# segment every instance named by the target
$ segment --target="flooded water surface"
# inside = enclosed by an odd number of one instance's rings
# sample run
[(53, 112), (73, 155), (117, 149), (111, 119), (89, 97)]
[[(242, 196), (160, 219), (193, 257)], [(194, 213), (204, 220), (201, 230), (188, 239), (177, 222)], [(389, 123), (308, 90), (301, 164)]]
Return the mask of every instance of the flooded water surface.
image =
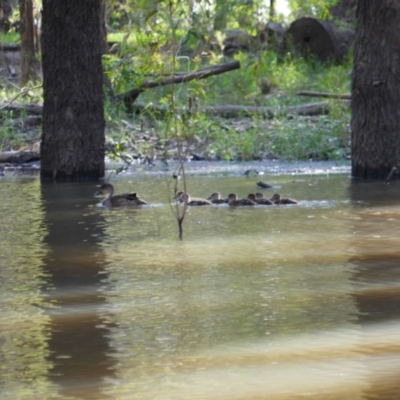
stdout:
[(355, 182), (345, 173), (305, 173), (275, 174), (247, 178), (237, 172), (192, 173), (188, 172), (188, 191), (194, 196), (206, 197), (218, 190), (224, 195), (234, 191), (241, 197), (258, 190), (255, 182), (262, 180), (275, 184), (275, 188), (262, 190), (266, 198), (276, 192), (299, 200), (298, 205), (231, 208), (227, 206), (190, 207), (184, 221), (183, 241), (178, 240), (178, 229), (171, 200), (174, 181), (169, 184), (163, 174), (141, 172), (112, 178), (116, 193), (137, 191), (151, 205), (140, 208), (107, 209), (96, 206), (96, 184), (41, 185), (36, 177), (4, 178), (0, 182), (0, 208), (2, 225), (0, 232), (0, 360), (0, 399), (221, 399), (225, 400), (280, 399), (400, 399), (400, 253), (398, 230), (400, 218), (400, 183)]

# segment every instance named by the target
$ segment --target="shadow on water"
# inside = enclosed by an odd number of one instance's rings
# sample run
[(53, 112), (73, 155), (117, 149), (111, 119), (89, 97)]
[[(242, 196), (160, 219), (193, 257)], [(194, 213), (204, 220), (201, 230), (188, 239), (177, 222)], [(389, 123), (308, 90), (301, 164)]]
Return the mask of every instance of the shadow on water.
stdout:
[(43, 292), (53, 305), (48, 310), (50, 318), (51, 334), (48, 344), (50, 354), (48, 358), (53, 366), (50, 375), (52, 381), (61, 387), (60, 394), (80, 396), (90, 393), (90, 398), (105, 398), (101, 391), (105, 379), (112, 377), (113, 360), (108, 356), (109, 348), (107, 337), (108, 329), (107, 323), (104, 319), (104, 308), (108, 306), (102, 292), (107, 274), (103, 274), (107, 262), (105, 254), (100, 245), (104, 235), (102, 214), (88, 211), (89, 205), (94, 203), (93, 199), (94, 185), (66, 184), (63, 185), (41, 185), (41, 195), (44, 213), (44, 222), (48, 232), (44, 240), (48, 250), (47, 254), (43, 259), (42, 267), (47, 277)]
[(367, 378), (369, 389), (364, 392), (364, 399), (396, 400), (400, 398), (400, 348), (398, 344), (398, 334), (400, 327), (400, 252), (398, 241), (398, 230), (400, 219), (399, 201), (400, 197), (400, 183), (395, 181), (387, 185), (380, 182), (366, 182), (352, 181), (349, 187), (349, 195), (353, 203), (358, 205), (354, 208), (351, 229), (353, 234), (352, 245), (355, 255), (348, 260), (353, 267), (352, 281), (354, 289), (352, 296), (358, 309), (357, 319), (361, 329), (363, 346), (361, 352), (365, 357), (365, 364), (369, 372)]

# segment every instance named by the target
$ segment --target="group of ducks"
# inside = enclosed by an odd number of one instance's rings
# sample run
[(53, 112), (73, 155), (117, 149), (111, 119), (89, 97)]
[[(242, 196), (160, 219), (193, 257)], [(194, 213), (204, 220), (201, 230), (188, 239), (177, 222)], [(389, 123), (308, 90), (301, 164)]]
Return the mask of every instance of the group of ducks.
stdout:
[[(270, 199), (264, 198), (263, 193), (252, 193), (247, 196), (247, 198), (240, 198), (234, 193), (229, 194), (226, 198), (222, 198), (221, 194), (217, 192), (212, 193), (207, 199), (196, 197), (192, 197), (187, 193), (183, 191), (178, 191), (174, 198), (178, 202), (183, 203), (189, 206), (200, 206), (218, 204), (226, 204), (232, 207), (243, 206), (269, 205), (292, 204), (297, 204), (296, 200), (289, 198), (283, 198), (278, 194), (274, 194)], [(101, 204), (106, 207), (137, 206), (147, 205), (148, 203), (140, 198), (136, 193), (127, 193), (118, 195), (114, 195), (114, 187), (108, 183), (104, 183), (100, 186), (100, 190), (95, 193), (95, 196), (103, 195), (106, 197), (102, 200)]]
[(226, 198), (222, 198), (221, 194), (218, 192), (213, 193), (206, 199), (195, 197), (191, 197), (189, 194), (182, 191), (178, 191), (175, 197), (179, 202), (185, 203), (189, 206), (199, 206), (217, 204), (227, 204), (232, 207), (243, 206), (269, 205), (286, 204), (297, 204), (296, 200), (289, 198), (283, 198), (278, 194), (274, 194), (270, 199), (264, 198), (263, 194), (258, 192), (257, 194), (251, 193), (245, 198), (240, 198), (234, 193), (229, 194)]

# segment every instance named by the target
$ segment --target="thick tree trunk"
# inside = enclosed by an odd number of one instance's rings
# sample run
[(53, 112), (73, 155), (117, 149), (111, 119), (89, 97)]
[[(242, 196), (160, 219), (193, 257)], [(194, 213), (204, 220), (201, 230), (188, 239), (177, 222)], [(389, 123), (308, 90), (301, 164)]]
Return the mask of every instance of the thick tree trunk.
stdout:
[(34, 36), (33, 9), (32, 0), (19, 0), (19, 5), (21, 25), (20, 29), (21, 45), (21, 62), (20, 81), (21, 85), (25, 85), (29, 80), (31, 78), (35, 78), (35, 57)]
[(352, 173), (354, 177), (382, 179), (386, 178), (393, 166), (400, 164), (400, 22), (400, 2), (396, 0), (358, 0), (356, 39), (354, 53), (354, 61), (352, 91)]
[(104, 131), (105, 125), (103, 107), (103, 76), (101, 60), (103, 49), (103, 41), (101, 27), (101, 0), (70, 0), (66, 1), (50, 0), (43, 0), (42, 27), (42, 46), (44, 102), (43, 109), (43, 134), (41, 148), (42, 161), (41, 166), (41, 180), (72, 181), (96, 180), (104, 176), (104, 152), (105, 140)]

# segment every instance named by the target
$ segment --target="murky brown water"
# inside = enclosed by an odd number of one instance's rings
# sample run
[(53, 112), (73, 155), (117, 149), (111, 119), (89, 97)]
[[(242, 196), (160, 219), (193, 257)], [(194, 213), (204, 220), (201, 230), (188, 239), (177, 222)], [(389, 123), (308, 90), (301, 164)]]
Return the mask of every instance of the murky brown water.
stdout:
[(281, 187), (263, 192), (271, 196), (274, 191), (301, 200), (299, 205), (234, 209), (222, 206), (191, 208), (184, 223), (184, 242), (178, 241), (177, 227), (169, 205), (167, 184), (164, 175), (142, 173), (113, 179), (117, 192), (135, 190), (153, 206), (147, 208), (106, 210), (95, 206), (94, 184), (40, 185), (37, 178), (4, 178), (0, 182), (0, 275), (0, 399), (7, 399), (221, 399), (400, 399), (400, 251), (398, 235), (400, 216), (400, 183), (354, 183), (347, 174), (326, 175), (297, 174), (251, 178), (219, 171), (213, 174), (193, 174), (188, 177), (189, 193), (204, 197), (216, 190), (226, 193), (235, 191), (242, 196), (256, 190), (255, 182), (261, 178)]

